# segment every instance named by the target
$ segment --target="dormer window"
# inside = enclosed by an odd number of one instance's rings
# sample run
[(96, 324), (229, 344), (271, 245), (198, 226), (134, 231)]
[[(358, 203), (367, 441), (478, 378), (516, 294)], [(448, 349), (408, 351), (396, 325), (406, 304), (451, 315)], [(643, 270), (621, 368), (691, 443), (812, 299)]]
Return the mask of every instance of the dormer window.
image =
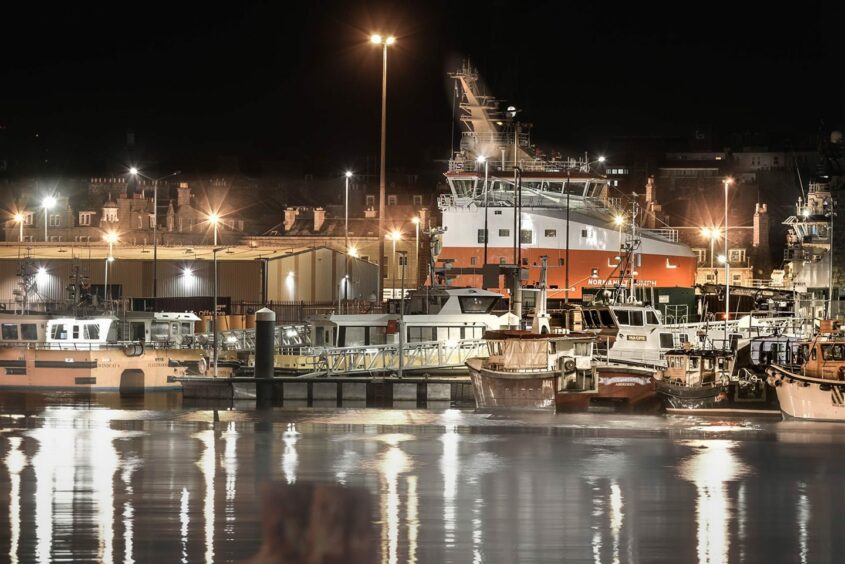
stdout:
[(32, 226), (34, 223), (34, 213), (32, 212), (24, 212), (24, 225), (28, 226)]
[(103, 207), (103, 221), (110, 223), (114, 223), (118, 221), (117, 211), (117, 207)]
[(87, 211), (85, 212), (79, 212), (79, 226), (90, 226), (93, 218), (94, 212)]
[(388, 195), (387, 198), (387, 205), (390, 206), (396, 206), (398, 200), (397, 195)]

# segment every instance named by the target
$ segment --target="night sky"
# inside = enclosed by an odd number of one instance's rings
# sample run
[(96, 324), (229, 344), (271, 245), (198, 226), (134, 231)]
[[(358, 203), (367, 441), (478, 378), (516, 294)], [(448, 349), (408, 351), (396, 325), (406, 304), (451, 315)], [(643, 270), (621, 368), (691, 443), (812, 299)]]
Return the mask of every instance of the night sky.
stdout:
[(451, 86), (446, 74), (464, 58), (471, 58), (495, 95), (523, 109), (522, 120), (533, 123), (536, 143), (594, 152), (602, 151), (612, 136), (680, 135), (692, 124), (709, 124), (720, 134), (758, 130), (778, 142), (842, 124), (845, 111), (841, 10), (825, 3), (803, 2), (787, 8), (764, 2), (650, 3), (453, 1), (375, 3), (333, 2), (186, 3), (27, 4), (4, 8), (0, 117), (7, 151), (14, 159), (47, 150), (53, 172), (119, 172), (128, 129), (134, 131), (141, 159), (154, 165), (213, 170), (220, 156), (236, 157), (246, 171), (262, 171), (262, 161), (290, 161), (326, 173), (361, 164), (379, 152), (380, 51), (366, 42), (370, 31), (394, 32), (399, 41), (389, 55), (389, 167), (413, 171), (433, 166), (431, 160), (448, 158), (451, 127)]

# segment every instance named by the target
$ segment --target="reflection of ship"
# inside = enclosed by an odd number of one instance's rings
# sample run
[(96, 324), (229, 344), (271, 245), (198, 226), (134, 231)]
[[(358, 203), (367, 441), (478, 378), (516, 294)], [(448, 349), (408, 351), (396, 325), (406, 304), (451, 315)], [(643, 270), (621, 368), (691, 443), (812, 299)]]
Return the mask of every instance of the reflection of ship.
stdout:
[[(550, 297), (580, 298), (583, 289), (615, 276), (620, 266), (619, 250), (622, 237), (613, 219), (622, 203), (610, 197), (607, 178), (592, 171), (590, 160), (544, 160), (531, 146), (525, 127), (514, 120), (515, 110), (500, 116), (492, 99), (480, 93), (477, 75), (468, 67), (452, 75), (463, 90), (461, 119), (468, 130), (463, 133), (460, 150), (454, 155), (446, 176), (451, 192), (440, 199), (444, 230), (435, 246), (439, 251), (437, 273), (463, 286), (484, 287), (504, 292), (506, 283), (500, 275), (500, 265), (534, 265), (545, 255), (550, 261)], [(643, 229), (639, 234), (640, 244), (635, 263), (630, 266), (637, 286), (692, 287), (695, 277), (696, 259), (688, 247), (678, 242), (677, 232), (669, 229)], [(482, 164), (476, 160), (480, 157), (487, 158)], [(523, 283), (534, 283), (530, 276)], [(566, 266), (567, 250), (570, 264)]]
[(775, 387), (782, 412), (786, 416), (800, 419), (845, 421), (845, 335), (836, 322), (827, 320), (822, 322), (821, 334), (811, 340), (797, 344), (792, 363), (786, 364), (773, 364), (767, 369), (769, 384)]

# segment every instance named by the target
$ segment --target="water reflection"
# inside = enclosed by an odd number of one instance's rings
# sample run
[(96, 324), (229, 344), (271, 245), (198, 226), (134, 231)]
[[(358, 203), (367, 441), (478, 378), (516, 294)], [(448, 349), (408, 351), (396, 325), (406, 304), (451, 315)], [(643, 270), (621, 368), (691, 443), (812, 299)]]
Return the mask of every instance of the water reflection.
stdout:
[(737, 443), (729, 440), (710, 440), (706, 441), (687, 441), (686, 445), (697, 450), (680, 465), (680, 476), (694, 483), (697, 491), (696, 507), (697, 529), (697, 547), (698, 563), (703, 564), (727, 562), (730, 545), (729, 526), (733, 508), (728, 495), (728, 482), (737, 480), (746, 474), (747, 470), (734, 453)]
[(460, 438), (454, 425), (447, 427), (440, 440), (443, 446), (443, 451), (440, 465), (443, 476), (443, 505), (444, 541), (447, 548), (454, 547), (456, 540), (455, 534), (456, 516), (455, 498), (457, 494), (458, 460), (458, 447)]
[(126, 496), (126, 500), (123, 505), (124, 543), (124, 556), (123, 563), (134, 563), (133, 548), (133, 540), (134, 526), (133, 522), (134, 514), (134, 509), (132, 501), (134, 494), (134, 489), (132, 485), (132, 475), (141, 464), (141, 460), (136, 457), (126, 459), (121, 474), (121, 480), (123, 483)]
[(389, 564), (396, 564), (398, 560), (398, 554), (400, 523), (400, 513), (399, 476), (410, 471), (413, 467), (411, 460), (399, 445), (404, 441), (411, 440), (412, 436), (401, 434), (395, 434), (378, 437), (379, 441), (387, 445), (388, 449), (381, 454), (378, 466), (382, 480), (380, 510), (382, 526), (381, 545), (382, 563)]
[(216, 469), (215, 458), (215, 433), (212, 428), (192, 435), (203, 443), (204, 449), (200, 460), (196, 463), (202, 474), (205, 486), (203, 509), (205, 540), (205, 562), (209, 564), (214, 561), (215, 490), (215, 473)]
[(223, 466), (225, 473), (225, 499), (226, 503), (225, 508), (225, 520), (226, 524), (224, 528), (227, 538), (230, 538), (234, 533), (234, 528), (235, 514), (234, 505), (236, 496), (237, 462), (237, 449), (238, 433), (234, 422), (229, 422), (225, 433), (223, 433), (224, 445), (224, 451)]
[(798, 483), (798, 491), (799, 495), (798, 504), (799, 546), (799, 551), (800, 563), (805, 564), (808, 562), (808, 527), (810, 516), (810, 511), (809, 500), (806, 491), (808, 485), (804, 482)]
[(181, 560), (182, 564), (188, 564), (188, 537), (190, 521), (189, 506), (189, 494), (187, 489), (183, 488), (181, 493), (180, 504), (180, 511), (179, 515), (180, 525), (181, 554), (182, 556)]
[(22, 437), (8, 437), (9, 450), (4, 460), (9, 475), (10, 483), (9, 506), (10, 540), (9, 555), (9, 563), (18, 564), (18, 548), (21, 531), (21, 506), (20, 501), (21, 472), (26, 467), (27, 459), (21, 449)]
[(296, 473), (298, 461), (298, 456), (296, 448), (296, 444), (299, 439), (299, 434), (296, 429), (296, 424), (290, 423), (283, 435), (284, 448), (282, 458), (282, 466), (285, 478), (288, 484), (292, 484), (296, 482)]

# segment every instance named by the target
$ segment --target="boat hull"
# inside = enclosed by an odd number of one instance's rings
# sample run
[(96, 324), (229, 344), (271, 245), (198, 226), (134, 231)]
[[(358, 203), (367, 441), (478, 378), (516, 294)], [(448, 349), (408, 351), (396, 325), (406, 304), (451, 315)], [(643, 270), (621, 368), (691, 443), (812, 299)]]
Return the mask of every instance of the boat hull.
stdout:
[(553, 411), (555, 407), (555, 391), (558, 383), (559, 375), (553, 372), (527, 373), (509, 373), (493, 371), (483, 368), (483, 358), (472, 358), (466, 361), (471, 380), (477, 408), (514, 409), (535, 409)]
[(143, 348), (138, 345), (124, 348), (118, 347), (84, 350), (46, 349), (23, 347), (0, 348), (0, 389), (89, 392), (118, 391), (122, 393), (141, 393), (149, 391), (180, 390), (182, 385), (176, 380), (204, 363), (203, 352), (195, 349), (163, 349)]
[(556, 412), (568, 412), (587, 411), (593, 408), (602, 408), (622, 412), (650, 413), (659, 411), (660, 405), (655, 389), (654, 372), (649, 369), (631, 366), (604, 365), (596, 367), (598, 378), (598, 391), (589, 393), (558, 391), (555, 397)]
[(682, 386), (659, 379), (656, 383), (656, 390), (668, 412), (698, 411), (727, 412), (733, 411), (760, 410), (777, 410), (776, 392), (764, 382), (760, 381), (753, 390), (751, 385), (742, 387), (734, 381), (727, 385), (705, 386)]
[(828, 421), (845, 421), (845, 382), (837, 380), (829, 380), (807, 377), (780, 366), (774, 365), (767, 370), (769, 384), (775, 387), (781, 410), (784, 416), (797, 419)]

